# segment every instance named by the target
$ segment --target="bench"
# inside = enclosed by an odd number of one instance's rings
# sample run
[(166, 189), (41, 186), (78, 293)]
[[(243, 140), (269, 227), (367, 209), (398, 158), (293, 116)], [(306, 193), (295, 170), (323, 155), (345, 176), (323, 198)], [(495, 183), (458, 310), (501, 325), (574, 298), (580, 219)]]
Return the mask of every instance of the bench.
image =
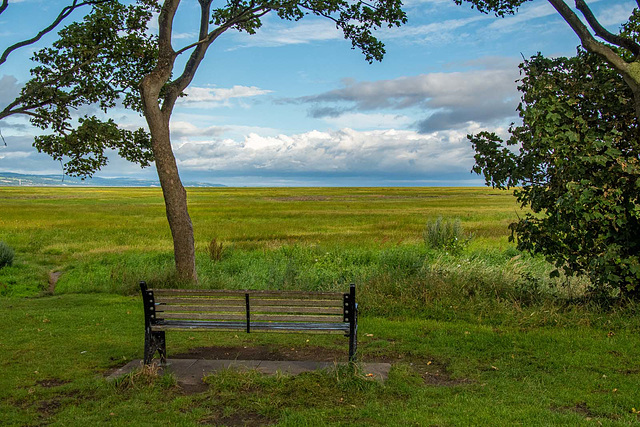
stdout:
[(144, 365), (150, 364), (157, 351), (162, 364), (166, 363), (166, 348), (165, 331), (170, 330), (197, 331), (216, 330), (224, 331), (269, 332), (344, 334), (349, 339), (349, 362), (355, 362), (357, 347), (357, 304), (355, 300), (355, 285), (350, 285), (349, 293), (249, 290), (196, 290), (174, 289), (149, 289), (145, 282), (140, 282), (144, 306), (145, 330)]

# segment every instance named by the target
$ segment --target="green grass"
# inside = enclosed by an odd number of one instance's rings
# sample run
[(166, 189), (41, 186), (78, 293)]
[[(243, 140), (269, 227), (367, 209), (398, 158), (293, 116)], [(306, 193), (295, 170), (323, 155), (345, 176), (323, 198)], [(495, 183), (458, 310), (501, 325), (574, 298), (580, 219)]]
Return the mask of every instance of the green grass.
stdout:
[[(0, 188), (0, 239), (15, 249), (14, 265), (0, 269), (0, 423), (8, 425), (113, 425), (257, 425), (261, 424), (300, 425), (627, 425), (640, 422), (640, 383), (640, 314), (636, 302), (619, 301), (607, 306), (588, 298), (584, 279), (549, 278), (550, 266), (543, 260), (519, 253), (507, 240), (507, 226), (520, 212), (509, 193), (485, 189), (188, 189), (196, 237), (199, 275), (201, 288), (344, 290), (350, 282), (357, 283), (360, 308), (360, 356), (363, 361), (392, 361), (390, 380), (381, 384), (343, 370), (266, 378), (255, 372), (224, 371), (208, 378), (206, 392), (186, 395), (170, 376), (141, 372), (111, 383), (104, 379), (109, 371), (143, 355), (143, 306), (137, 293), (137, 280), (145, 279), (153, 286), (194, 286), (174, 282), (170, 236), (159, 189)], [(339, 336), (169, 332), (169, 356), (206, 346), (326, 349), (347, 356), (347, 340)], [(422, 237), (426, 223), (438, 218), (459, 219), (465, 231), (475, 235), (468, 245), (456, 253), (426, 248)], [(211, 260), (207, 248), (214, 237), (225, 247), (220, 260)], [(49, 290), (49, 276), (61, 272), (53, 294)]]
[[(185, 396), (168, 377), (126, 379), (114, 384), (103, 379), (109, 370), (141, 355), (143, 340), (142, 308), (138, 298), (109, 295), (66, 295), (33, 299), (0, 299), (0, 347), (4, 355), (0, 380), (0, 411), (5, 425), (25, 425), (45, 422), (62, 425), (113, 424), (131, 425), (164, 424), (193, 425), (204, 422), (223, 424), (234, 421), (277, 422), (283, 425), (410, 425), (513, 425), (586, 424), (588, 420), (609, 425), (626, 425), (640, 420), (632, 411), (640, 402), (637, 323), (611, 329), (591, 326), (548, 327), (493, 327), (470, 321), (443, 321), (418, 318), (393, 320), (369, 315), (361, 319), (360, 357), (364, 360), (394, 360), (389, 380), (384, 385), (344, 371), (311, 373), (293, 377), (264, 377), (254, 372), (224, 371), (207, 379), (208, 392)], [(198, 333), (168, 333), (170, 355), (199, 346), (239, 346), (266, 345), (274, 348), (319, 345), (346, 353), (346, 340), (341, 337), (268, 334)]]

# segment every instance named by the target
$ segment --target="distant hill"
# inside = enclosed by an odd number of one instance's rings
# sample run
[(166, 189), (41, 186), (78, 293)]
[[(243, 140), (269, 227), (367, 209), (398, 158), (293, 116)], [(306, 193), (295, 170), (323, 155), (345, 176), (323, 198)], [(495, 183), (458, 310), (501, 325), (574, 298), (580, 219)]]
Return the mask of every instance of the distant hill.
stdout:
[[(78, 178), (59, 175), (47, 175), (23, 174), (4, 172), (0, 172), (0, 187), (5, 186), (65, 186), (88, 187), (159, 187), (159, 181), (119, 177), (121, 178), (109, 178), (95, 177), (82, 180)], [(224, 185), (204, 182), (182, 182), (185, 187), (224, 187)]]

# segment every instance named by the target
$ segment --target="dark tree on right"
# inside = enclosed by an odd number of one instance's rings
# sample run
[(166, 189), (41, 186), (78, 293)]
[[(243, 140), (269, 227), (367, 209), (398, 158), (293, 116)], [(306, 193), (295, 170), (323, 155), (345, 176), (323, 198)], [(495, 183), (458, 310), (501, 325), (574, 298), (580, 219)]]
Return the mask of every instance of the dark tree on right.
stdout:
[(519, 249), (541, 254), (567, 274), (588, 275), (597, 293), (637, 298), (640, 294), (640, 161), (639, 157), (640, 137), (633, 92), (623, 77), (598, 55), (579, 49), (576, 57), (551, 59), (538, 55), (520, 65), (522, 77), (519, 88), (523, 96), (518, 110), (523, 123), (519, 126), (511, 125), (509, 140), (503, 141), (497, 134), (485, 132), (468, 136), (476, 151), (474, 172), (485, 175), (486, 184), (503, 189), (513, 188), (519, 204), (532, 210), (510, 226)]

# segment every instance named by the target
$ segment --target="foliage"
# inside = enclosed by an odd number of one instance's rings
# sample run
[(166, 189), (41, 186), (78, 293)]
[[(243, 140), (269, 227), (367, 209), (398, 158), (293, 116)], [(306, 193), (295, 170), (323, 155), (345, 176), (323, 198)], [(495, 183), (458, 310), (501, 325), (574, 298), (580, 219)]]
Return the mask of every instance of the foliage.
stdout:
[(431, 221), (426, 224), (423, 234), (424, 241), (428, 249), (440, 249), (456, 253), (460, 252), (472, 237), (465, 234), (460, 219), (457, 218), (453, 220), (444, 220), (439, 216), (435, 221)]
[(11, 266), (13, 262), (14, 256), (14, 250), (7, 244), (3, 241), (0, 241), (0, 269), (6, 266)]
[(65, 174), (83, 177), (90, 176), (107, 163), (106, 150), (115, 149), (121, 157), (147, 167), (153, 159), (150, 137), (142, 128), (134, 131), (120, 128), (113, 119), (102, 120), (95, 115), (85, 115), (75, 120), (73, 116), (78, 109), (93, 104), (105, 113), (119, 103), (140, 112), (139, 80), (151, 69), (156, 57), (156, 37), (149, 35), (147, 25), (154, 7), (141, 1), (133, 5), (125, 6), (113, 0), (94, 6), (92, 12), (80, 22), (72, 23), (59, 32), (60, 38), (49, 48), (45, 48), (35, 53), (33, 59), (40, 64), (31, 70), (32, 78), (22, 89), (19, 98), (6, 108), (24, 112), (29, 115), (32, 124), (53, 133), (35, 136), (34, 147), (60, 161), (64, 161)]
[(514, 189), (514, 194), (523, 206), (529, 206), (532, 212), (510, 226), (514, 235), (518, 237), (518, 248), (542, 254), (568, 274), (587, 274), (597, 289), (603, 291), (610, 287), (629, 295), (640, 295), (640, 251), (640, 162), (638, 157), (640, 137), (633, 105), (633, 95), (620, 76), (595, 55), (579, 50), (577, 57), (549, 59), (538, 55), (520, 65), (523, 76), (519, 90), (523, 93), (519, 111), (523, 125), (512, 127), (506, 144), (495, 134), (484, 132), (469, 137), (477, 153), (473, 171), (484, 174), (487, 183), (498, 188), (523, 187)]

